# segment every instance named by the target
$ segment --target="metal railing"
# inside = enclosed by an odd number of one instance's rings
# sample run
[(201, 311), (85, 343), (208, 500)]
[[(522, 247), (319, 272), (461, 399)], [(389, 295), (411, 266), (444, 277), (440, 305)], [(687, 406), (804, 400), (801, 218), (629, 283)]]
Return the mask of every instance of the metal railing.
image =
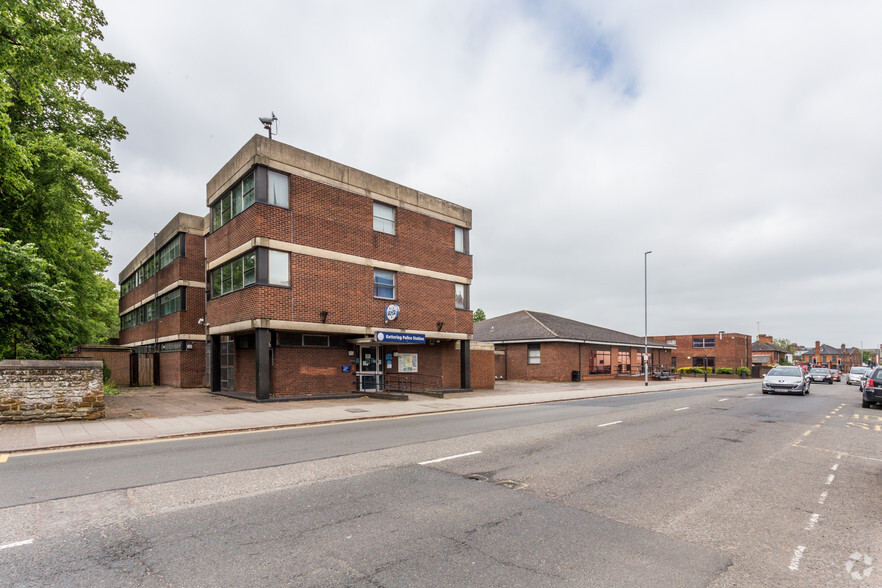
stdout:
[(386, 374), (385, 379), (386, 391), (403, 392), (437, 391), (441, 389), (441, 377), (437, 376), (420, 374)]

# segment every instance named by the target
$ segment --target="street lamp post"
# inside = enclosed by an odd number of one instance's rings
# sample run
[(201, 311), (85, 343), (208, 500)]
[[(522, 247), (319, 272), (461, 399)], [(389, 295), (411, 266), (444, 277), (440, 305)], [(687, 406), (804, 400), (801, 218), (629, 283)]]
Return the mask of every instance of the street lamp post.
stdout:
[(652, 250), (644, 252), (644, 358), (644, 381), (645, 386), (648, 386), (648, 371), (649, 367), (648, 362), (648, 319), (647, 274), (647, 264), (648, 254), (652, 253)]

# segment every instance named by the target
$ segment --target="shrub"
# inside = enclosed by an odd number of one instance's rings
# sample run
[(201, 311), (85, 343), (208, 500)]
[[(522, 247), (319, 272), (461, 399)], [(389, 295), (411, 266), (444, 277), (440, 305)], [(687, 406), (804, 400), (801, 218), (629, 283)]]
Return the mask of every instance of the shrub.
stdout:
[(119, 391), (116, 385), (113, 381), (106, 381), (104, 385), (104, 395), (118, 395)]
[(744, 374), (748, 376), (750, 375), (750, 369), (746, 367), (742, 366), (737, 368), (736, 371), (737, 374), (740, 375)]
[(111, 369), (107, 366), (106, 362), (102, 359), (102, 366), (103, 384), (107, 384), (111, 376)]
[(705, 374), (704, 369), (700, 367), (684, 367), (676, 369), (679, 374)]
[(728, 368), (722, 367), (724, 368), (719, 368), (716, 373), (719, 374), (731, 375), (735, 373), (734, 372), (733, 368)]

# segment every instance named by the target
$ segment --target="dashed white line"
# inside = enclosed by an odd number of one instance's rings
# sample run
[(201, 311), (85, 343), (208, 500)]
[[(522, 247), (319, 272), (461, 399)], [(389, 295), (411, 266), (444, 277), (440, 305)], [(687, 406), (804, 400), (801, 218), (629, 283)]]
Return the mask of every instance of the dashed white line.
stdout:
[(622, 423), (624, 421), (618, 420), (620, 421), (616, 421), (598, 425), (598, 427), (604, 427)]
[(718, 399), (718, 402), (723, 402), (729, 400), (728, 398), (721, 398), (723, 399)]
[(836, 471), (838, 469), (839, 465), (838, 463), (836, 464), (834, 464), (831, 468), (831, 470)]
[(453, 459), (469, 456), (482, 453), (480, 450), (451, 456), (420, 462), (418, 462), (418, 465), (424, 465), (441, 462)]
[(833, 480), (834, 480), (835, 476), (834, 474), (830, 474), (827, 479), (825, 483), (827, 485), (828, 485), (832, 484)]
[(827, 491), (824, 491), (820, 496), (818, 503), (821, 505), (823, 505), (828, 495)]
[(686, 406), (688, 407), (683, 407), (675, 409), (675, 411), (680, 411), (689, 409), (690, 407)]
[(798, 546), (794, 552), (794, 555), (789, 566), (789, 570), (798, 571), (799, 563), (801, 559), (806, 548), (805, 546)]
[(820, 514), (815, 513), (813, 514), (812, 514), (810, 518), (809, 523), (805, 528), (806, 531), (809, 531), (813, 529), (817, 523), (820, 517)]
[(0, 545), (0, 550), (22, 546), (31, 544), (35, 540), (30, 539), (28, 540), (20, 541), (2, 545)]

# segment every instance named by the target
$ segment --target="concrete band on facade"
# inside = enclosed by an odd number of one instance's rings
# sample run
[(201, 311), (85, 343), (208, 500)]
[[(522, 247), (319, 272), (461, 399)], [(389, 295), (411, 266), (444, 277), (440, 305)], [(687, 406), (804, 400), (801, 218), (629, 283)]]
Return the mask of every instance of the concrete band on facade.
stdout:
[(256, 165), (262, 165), (269, 168), (331, 186), (397, 207), (409, 210), (468, 229), (472, 227), (472, 211), (461, 206), (302, 150), (255, 134), (226, 165), (207, 183), (207, 203), (209, 207), (220, 197), (241, 177)]
[(158, 232), (153, 240), (138, 253), (135, 257), (119, 274), (119, 280), (120, 284), (164, 247), (170, 241), (180, 233), (186, 233), (203, 237), (207, 230), (207, 217), (199, 216), (183, 213), (179, 213)]

